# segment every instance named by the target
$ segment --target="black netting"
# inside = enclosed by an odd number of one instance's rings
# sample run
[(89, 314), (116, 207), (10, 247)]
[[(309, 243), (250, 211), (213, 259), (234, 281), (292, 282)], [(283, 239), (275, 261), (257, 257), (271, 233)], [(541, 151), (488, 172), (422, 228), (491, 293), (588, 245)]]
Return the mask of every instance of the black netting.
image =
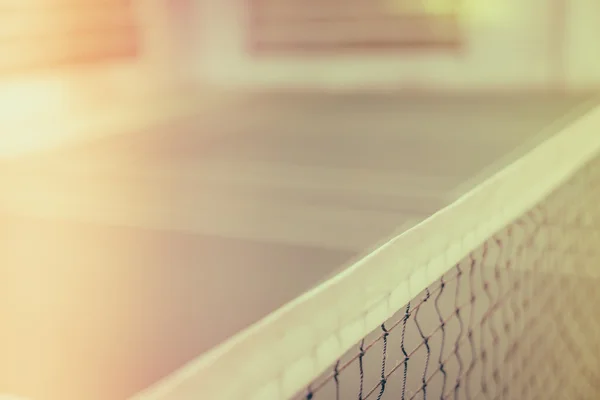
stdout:
[(365, 338), (299, 395), (298, 399), (469, 399), (594, 399), (600, 397), (600, 298), (599, 290), (600, 268), (600, 160), (595, 160), (532, 209), (508, 225), (449, 271)]

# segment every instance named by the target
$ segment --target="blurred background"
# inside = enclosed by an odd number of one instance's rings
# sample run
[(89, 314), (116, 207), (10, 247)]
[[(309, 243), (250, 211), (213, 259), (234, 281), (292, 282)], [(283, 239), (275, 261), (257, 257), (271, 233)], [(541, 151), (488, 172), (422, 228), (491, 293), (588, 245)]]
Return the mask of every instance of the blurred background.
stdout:
[[(233, 0), (220, 2), (203, 0), (4, 0), (1, 7), (0, 118), (3, 134), (0, 148), (3, 153), (12, 153), (73, 139), (55, 127), (73, 116), (113, 112), (126, 104), (143, 102), (164, 112), (165, 93), (178, 92), (178, 111), (185, 107), (181, 91), (204, 104), (222, 101), (223, 90), (256, 89), (344, 89), (369, 88), (438, 91), (583, 90), (598, 85), (600, 50), (594, 43), (598, 35), (600, 10), (594, 0), (535, 0), (525, 3), (514, 0), (484, 2), (473, 0), (324, 0), (320, 1), (272, 0)], [(32, 133), (31, 124), (44, 125), (45, 132)]]
[(0, 339), (0, 392), (15, 392), (39, 399), (120, 400), (143, 388), (300, 294), (399, 228), (413, 226), (479, 182), (472, 179), (528, 139), (548, 137), (538, 133), (600, 89), (600, 3), (593, 0), (105, 0), (0, 0)]

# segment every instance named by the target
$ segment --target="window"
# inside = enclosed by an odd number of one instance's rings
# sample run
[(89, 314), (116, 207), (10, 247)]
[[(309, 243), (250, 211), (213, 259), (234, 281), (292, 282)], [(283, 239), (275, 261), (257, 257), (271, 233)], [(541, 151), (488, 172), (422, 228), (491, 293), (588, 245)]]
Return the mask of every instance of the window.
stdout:
[(456, 48), (460, 43), (460, 31), (455, 7), (457, 0), (428, 0), (424, 1), (410, 0), (248, 0), (250, 13), (249, 34), (249, 46), (251, 51), (261, 53), (285, 52), (290, 53), (322, 51), (369, 50), (390, 50), (424, 48)]

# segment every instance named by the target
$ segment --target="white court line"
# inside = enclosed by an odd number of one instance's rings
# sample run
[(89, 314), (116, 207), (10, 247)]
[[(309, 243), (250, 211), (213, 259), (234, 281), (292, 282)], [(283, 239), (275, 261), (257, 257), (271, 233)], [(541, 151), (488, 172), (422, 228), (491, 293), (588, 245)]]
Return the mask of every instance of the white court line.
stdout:
[(5, 137), (0, 144), (0, 159), (7, 160), (17, 159), (28, 154), (42, 153), (79, 143), (89, 142), (103, 137), (147, 130), (168, 122), (195, 115), (212, 112), (231, 100), (232, 95), (216, 94), (202, 94), (169, 92), (162, 97), (155, 95), (126, 102), (115, 101), (110, 107), (79, 112), (75, 115), (61, 116), (57, 119), (53, 116), (40, 120), (18, 121), (2, 127)]
[[(1, 200), (4, 211), (11, 215), (48, 218), (63, 220), (167, 230), (218, 236), (228, 238), (256, 240), (275, 243), (310, 246), (333, 249), (361, 251), (381, 238), (391, 235), (399, 223), (413, 217), (413, 213), (409, 212), (354, 208), (351, 204), (310, 204), (300, 201), (292, 202), (285, 198), (273, 199), (266, 196), (236, 196), (234, 192), (212, 192), (207, 188), (184, 187), (185, 194), (175, 196), (168, 193), (169, 186), (145, 187), (138, 185), (123, 185), (117, 188), (110, 182), (104, 185), (94, 181), (88, 182), (66, 181), (56, 182), (36, 182), (29, 187), (16, 176), (13, 188), (5, 194)], [(70, 193), (70, 185), (77, 185), (78, 194), (74, 195)]]

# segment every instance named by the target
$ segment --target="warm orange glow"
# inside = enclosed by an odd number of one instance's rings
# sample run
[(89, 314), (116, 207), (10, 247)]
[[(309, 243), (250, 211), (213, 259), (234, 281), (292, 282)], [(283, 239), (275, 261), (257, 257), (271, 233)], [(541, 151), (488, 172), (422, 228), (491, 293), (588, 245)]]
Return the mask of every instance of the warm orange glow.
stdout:
[[(104, 74), (109, 76), (115, 65), (136, 64), (141, 35), (138, 31), (138, 22), (134, 16), (133, 2), (90, 2), (22, 0), (3, 2), (0, 19), (0, 158), (12, 156), (35, 150), (56, 146), (65, 141), (65, 124), (71, 124), (75, 115), (82, 115), (82, 109), (92, 109), (96, 106), (94, 97), (115, 96), (105, 85), (106, 79), (94, 79), (103, 74), (89, 74), (89, 71), (105, 68)], [(129, 89), (126, 84), (123, 91)]]

